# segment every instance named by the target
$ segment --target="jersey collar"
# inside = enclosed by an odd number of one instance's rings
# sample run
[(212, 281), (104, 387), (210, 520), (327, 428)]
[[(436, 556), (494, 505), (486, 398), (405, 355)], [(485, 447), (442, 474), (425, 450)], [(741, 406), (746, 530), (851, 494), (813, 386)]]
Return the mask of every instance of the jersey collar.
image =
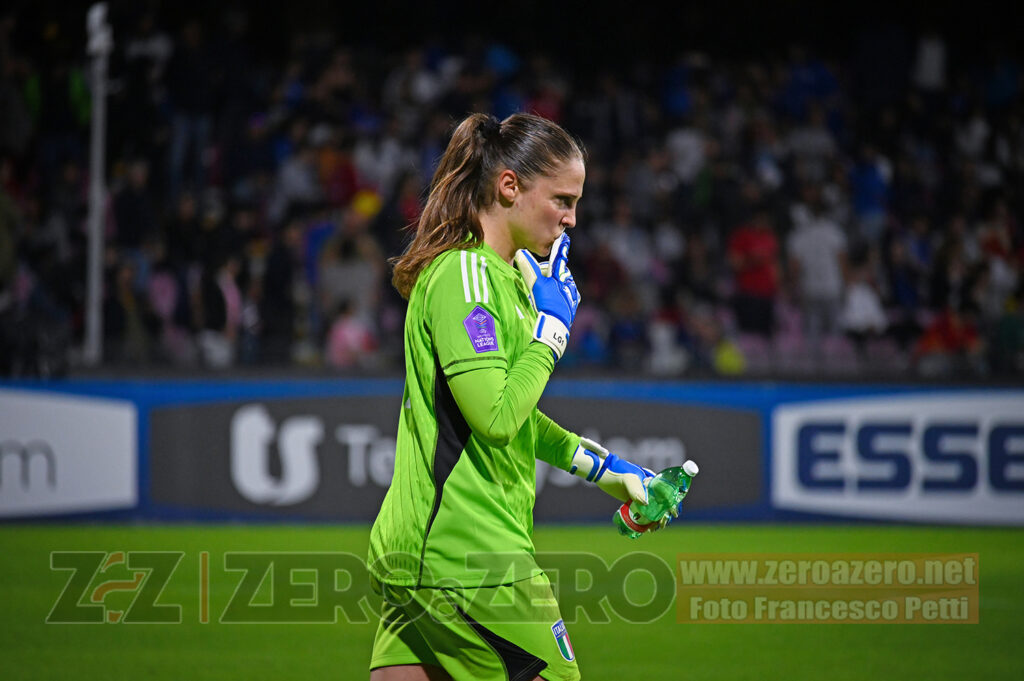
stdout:
[(479, 249), (485, 256), (491, 258), (488, 264), (494, 263), (493, 267), (508, 276), (520, 277), (517, 270), (503, 259), (494, 249), (484, 242), (481, 242)]

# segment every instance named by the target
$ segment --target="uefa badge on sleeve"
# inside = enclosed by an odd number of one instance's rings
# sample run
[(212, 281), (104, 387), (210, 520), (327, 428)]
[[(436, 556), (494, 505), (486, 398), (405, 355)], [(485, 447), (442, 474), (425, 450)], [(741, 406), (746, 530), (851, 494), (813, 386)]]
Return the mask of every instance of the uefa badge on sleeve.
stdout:
[(462, 322), (476, 353), (499, 350), (497, 341), (494, 317), (482, 307), (476, 306), (473, 310)]
[(564, 621), (561, 619), (552, 626), (552, 631), (562, 657), (567, 661), (574, 661), (574, 653), (567, 631)]

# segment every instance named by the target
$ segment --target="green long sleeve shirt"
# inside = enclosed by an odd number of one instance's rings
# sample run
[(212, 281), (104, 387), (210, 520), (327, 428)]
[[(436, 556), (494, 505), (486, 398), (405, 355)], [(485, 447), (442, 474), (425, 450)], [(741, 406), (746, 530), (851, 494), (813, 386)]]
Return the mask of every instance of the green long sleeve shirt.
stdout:
[(369, 560), (371, 574), (381, 581), (410, 586), (490, 586), (528, 578), (542, 571), (535, 565), (532, 537), (536, 458), (567, 471), (580, 439), (540, 412), (536, 407), (555, 364), (549, 347), (533, 341), (532, 329), (536, 317), (520, 273), (484, 244), (476, 248), (446, 251), (424, 269), (411, 293), (404, 330), (406, 377), (396, 450), (395, 475), (371, 532)]

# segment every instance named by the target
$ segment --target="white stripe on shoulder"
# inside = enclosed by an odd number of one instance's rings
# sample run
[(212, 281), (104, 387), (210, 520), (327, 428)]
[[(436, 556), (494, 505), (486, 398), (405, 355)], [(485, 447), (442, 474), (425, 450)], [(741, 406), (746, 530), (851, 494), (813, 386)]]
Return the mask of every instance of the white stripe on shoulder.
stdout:
[(483, 293), (483, 298), (482, 302), (486, 304), (489, 302), (489, 295), (487, 273), (486, 271), (487, 265), (486, 257), (481, 256), (481, 274)]
[(473, 289), (475, 302), (480, 302), (481, 298), (480, 292), (478, 272), (478, 256), (475, 252), (471, 254), (471, 266)]
[(515, 308), (520, 319), (525, 319), (525, 317), (518, 305), (515, 305)]
[(467, 250), (461, 250), (461, 269), (465, 298), (465, 302), (471, 302), (468, 277), (467, 264)]

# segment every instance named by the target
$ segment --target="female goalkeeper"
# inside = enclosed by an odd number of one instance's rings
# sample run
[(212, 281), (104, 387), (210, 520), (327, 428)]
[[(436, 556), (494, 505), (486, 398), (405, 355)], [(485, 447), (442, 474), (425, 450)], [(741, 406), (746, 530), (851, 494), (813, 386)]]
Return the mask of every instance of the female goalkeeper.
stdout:
[(409, 301), (404, 332), (406, 378), (398, 431), (394, 478), (372, 529), (369, 553), (370, 575), (385, 598), (371, 660), (371, 681), (422, 680), (578, 680), (577, 662), (548, 580), (535, 561), (532, 534), (536, 457), (595, 483), (620, 500), (647, 501), (644, 480), (652, 474), (561, 428), (536, 408), (551, 372), (565, 350), (579, 298), (567, 261), (569, 237), (584, 184), (586, 156), (581, 144), (556, 124), (535, 115), (515, 114), (502, 121), (475, 113), (458, 124), (433, 178), (428, 199), (408, 250), (394, 261), (393, 285)]

